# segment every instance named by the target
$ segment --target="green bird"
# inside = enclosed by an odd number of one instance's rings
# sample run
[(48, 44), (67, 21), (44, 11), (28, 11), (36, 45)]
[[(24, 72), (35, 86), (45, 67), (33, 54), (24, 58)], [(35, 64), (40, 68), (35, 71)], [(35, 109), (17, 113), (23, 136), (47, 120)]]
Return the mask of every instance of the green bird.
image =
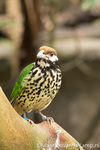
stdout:
[(41, 115), (43, 120), (49, 120), (50, 118), (45, 116), (40, 112), (49, 106), (48, 105), (52, 102), (52, 101), (59, 90), (61, 86), (62, 76), (58, 58), (56, 50), (50, 47), (46, 46), (42, 46), (41, 48), (40, 46), (39, 53), (38, 51), (36, 62), (30, 64), (24, 68), (20, 74), (18, 79), (14, 87), (10, 97), (10, 101), (15, 110), (19, 113), (17, 114), (23, 115), (26, 119), (26, 112), (29, 112), (33, 110), (37, 112)]

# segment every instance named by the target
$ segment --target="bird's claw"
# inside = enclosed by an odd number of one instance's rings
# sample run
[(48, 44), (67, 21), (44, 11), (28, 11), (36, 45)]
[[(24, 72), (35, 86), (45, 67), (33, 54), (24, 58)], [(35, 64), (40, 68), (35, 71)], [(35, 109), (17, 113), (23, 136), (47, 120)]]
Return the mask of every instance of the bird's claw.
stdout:
[(52, 117), (47, 117), (47, 121), (51, 123), (50, 124), (55, 121), (54, 120)]
[(51, 117), (47, 117), (41, 113), (41, 112), (37, 110), (36, 113), (40, 114), (43, 120), (43, 121), (47, 121), (51, 123), (55, 120)]
[(47, 121), (51, 123), (55, 120), (51, 117), (48, 117), (44, 116), (42, 117), (44, 121)]
[(34, 123), (31, 119), (27, 119), (27, 120), (30, 124), (34, 124)]

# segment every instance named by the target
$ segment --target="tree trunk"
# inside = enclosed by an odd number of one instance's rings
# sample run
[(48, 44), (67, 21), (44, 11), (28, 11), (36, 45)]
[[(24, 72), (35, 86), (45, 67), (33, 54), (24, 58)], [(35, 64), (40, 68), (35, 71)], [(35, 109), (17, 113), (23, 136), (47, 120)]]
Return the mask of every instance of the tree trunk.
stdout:
[(38, 124), (31, 124), (20, 116), (17, 113), (13, 108), (7, 99), (3, 92), (1, 88), (0, 89), (0, 150), (45, 150), (49, 149), (53, 150), (57, 149), (64, 150), (80, 150), (78, 149), (83, 150), (83, 148), (81, 147), (79, 147), (79, 143), (70, 135), (63, 129), (57, 124), (54, 122), (50, 123), (46, 121), (43, 122)]

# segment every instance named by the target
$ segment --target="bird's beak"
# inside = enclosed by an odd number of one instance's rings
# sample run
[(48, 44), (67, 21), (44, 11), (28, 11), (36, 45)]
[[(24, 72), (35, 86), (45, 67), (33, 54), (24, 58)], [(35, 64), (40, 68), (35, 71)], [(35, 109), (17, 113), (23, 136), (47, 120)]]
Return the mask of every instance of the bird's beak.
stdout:
[(43, 54), (44, 50), (42, 50), (38, 52), (37, 57), (38, 58), (45, 58), (45, 54)]

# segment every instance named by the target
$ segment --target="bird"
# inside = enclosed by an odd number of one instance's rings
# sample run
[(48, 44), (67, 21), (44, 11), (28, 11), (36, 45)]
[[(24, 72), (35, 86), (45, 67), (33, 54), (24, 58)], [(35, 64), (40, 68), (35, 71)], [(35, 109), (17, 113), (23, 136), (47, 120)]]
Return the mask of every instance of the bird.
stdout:
[(26, 116), (26, 112), (30, 112), (33, 110), (41, 115), (42, 119), (45, 120), (52, 120), (51, 117), (47, 117), (41, 113), (41, 111), (47, 108), (54, 98), (55, 96), (58, 92), (61, 86), (62, 79), (62, 75), (60, 65), (59, 60), (57, 56), (57, 52), (55, 49), (48, 46), (41, 46), (39, 49), (38, 54), (37, 52), (36, 62), (30, 64), (25, 67), (21, 72), (15, 85), (13, 89), (10, 97), (10, 101), (12, 105), (19, 115), (23, 115), (24, 118), (28, 120), (28, 119)]

